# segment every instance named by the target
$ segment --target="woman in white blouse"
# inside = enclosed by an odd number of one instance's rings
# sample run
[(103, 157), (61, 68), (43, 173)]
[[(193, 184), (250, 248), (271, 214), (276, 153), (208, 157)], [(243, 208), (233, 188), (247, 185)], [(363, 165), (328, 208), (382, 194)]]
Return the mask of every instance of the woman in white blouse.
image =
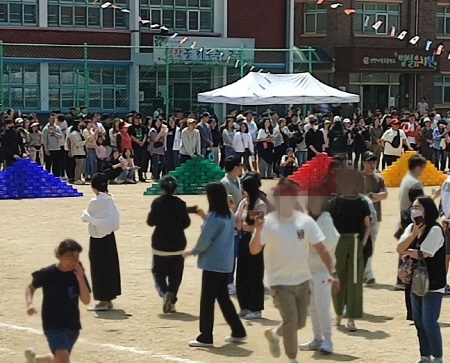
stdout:
[(252, 138), (249, 132), (248, 126), (246, 123), (242, 123), (239, 131), (237, 131), (233, 138), (233, 148), (237, 156), (244, 160), (243, 161), (246, 171), (251, 171), (250, 160), (250, 156), (254, 154), (254, 147), (253, 143)]
[(120, 222), (119, 213), (114, 201), (108, 191), (108, 178), (106, 174), (102, 173), (98, 173), (93, 176), (91, 183), (91, 187), (96, 196), (90, 200), (86, 210), (83, 211), (81, 218), (83, 222), (89, 223), (88, 230), (90, 236), (89, 255), (94, 300), (99, 300), (99, 304), (87, 309), (91, 311), (106, 311), (113, 307), (112, 301), (121, 294), (121, 281), (119, 261), (115, 236), (114, 232), (118, 230)]

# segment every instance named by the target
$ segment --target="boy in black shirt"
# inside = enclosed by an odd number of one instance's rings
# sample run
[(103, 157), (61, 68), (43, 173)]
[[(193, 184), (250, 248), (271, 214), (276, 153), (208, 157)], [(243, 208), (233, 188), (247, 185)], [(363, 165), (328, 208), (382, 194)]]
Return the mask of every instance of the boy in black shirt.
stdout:
[(32, 275), (33, 279), (31, 283), (26, 289), (25, 293), (27, 306), (27, 314), (31, 316), (38, 312), (33, 305), (33, 295), (37, 288), (43, 287), (42, 317), (44, 334), (48, 341), (51, 353), (37, 356), (31, 347), (24, 352), (28, 363), (34, 363), (54, 361), (61, 363), (69, 363), (71, 351), (79, 335), (81, 329), (78, 299), (86, 305), (90, 304), (90, 288), (85, 275), (84, 270), (79, 260), (79, 255), (83, 248), (76, 241), (69, 239), (62, 241), (56, 250), (56, 257), (59, 262), (35, 272)]

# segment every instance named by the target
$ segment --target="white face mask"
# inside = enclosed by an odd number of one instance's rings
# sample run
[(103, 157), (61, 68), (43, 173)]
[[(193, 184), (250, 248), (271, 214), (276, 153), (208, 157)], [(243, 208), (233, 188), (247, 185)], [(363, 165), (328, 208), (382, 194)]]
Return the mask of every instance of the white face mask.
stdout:
[(415, 209), (411, 209), (411, 218), (413, 221), (417, 218), (419, 217), (423, 217), (423, 212), (421, 210)]
[(319, 126), (317, 125), (313, 125), (313, 129), (316, 130), (320, 129), (319, 128)]

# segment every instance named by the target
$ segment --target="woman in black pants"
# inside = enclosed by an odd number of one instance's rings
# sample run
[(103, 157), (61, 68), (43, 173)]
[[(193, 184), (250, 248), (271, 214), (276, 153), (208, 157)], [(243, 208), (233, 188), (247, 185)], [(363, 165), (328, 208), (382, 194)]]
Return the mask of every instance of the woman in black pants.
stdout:
[(245, 329), (230, 298), (228, 290), (228, 278), (233, 268), (234, 256), (234, 230), (235, 224), (233, 215), (229, 208), (226, 188), (219, 182), (207, 184), (206, 191), (209, 206), (209, 210), (207, 214), (199, 208), (197, 214), (205, 220), (196, 245), (192, 250), (182, 253), (185, 258), (192, 255), (198, 256), (198, 267), (203, 270), (200, 306), (200, 334), (196, 339), (189, 342), (189, 347), (213, 347), (214, 308), (216, 299), (228, 325), (231, 329), (231, 335), (224, 340), (229, 343), (241, 342), (247, 339)]
[(153, 264), (152, 271), (155, 281), (155, 285), (158, 293), (163, 299), (163, 313), (176, 313), (175, 303), (177, 302), (177, 294), (182, 280), (184, 268), (184, 259), (182, 255), (186, 247), (187, 242), (184, 230), (189, 227), (191, 222), (186, 207), (186, 203), (176, 196), (174, 196), (177, 188), (177, 179), (168, 175), (163, 177), (160, 186), (162, 194), (154, 200), (147, 218), (147, 224), (151, 227), (155, 227), (152, 236)]
[(259, 218), (267, 213), (267, 206), (260, 197), (259, 184), (258, 180), (251, 176), (246, 176), (242, 182), (242, 187), (244, 198), (240, 203), (235, 213), (236, 228), (239, 230), (240, 238), (238, 249), (236, 280), (236, 291), (240, 309), (239, 316), (249, 320), (257, 319), (261, 318), (261, 313), (264, 308), (264, 266), (263, 251), (253, 256), (250, 252), (249, 245), (254, 229), (254, 220), (256, 213), (260, 214)]

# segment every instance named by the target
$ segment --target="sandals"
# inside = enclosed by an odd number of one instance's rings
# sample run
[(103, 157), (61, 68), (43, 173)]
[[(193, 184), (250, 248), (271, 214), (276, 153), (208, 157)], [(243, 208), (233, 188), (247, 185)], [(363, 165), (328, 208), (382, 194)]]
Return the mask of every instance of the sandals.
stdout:
[(334, 325), (338, 327), (343, 325), (341, 323), (343, 316), (336, 316), (334, 320)]

